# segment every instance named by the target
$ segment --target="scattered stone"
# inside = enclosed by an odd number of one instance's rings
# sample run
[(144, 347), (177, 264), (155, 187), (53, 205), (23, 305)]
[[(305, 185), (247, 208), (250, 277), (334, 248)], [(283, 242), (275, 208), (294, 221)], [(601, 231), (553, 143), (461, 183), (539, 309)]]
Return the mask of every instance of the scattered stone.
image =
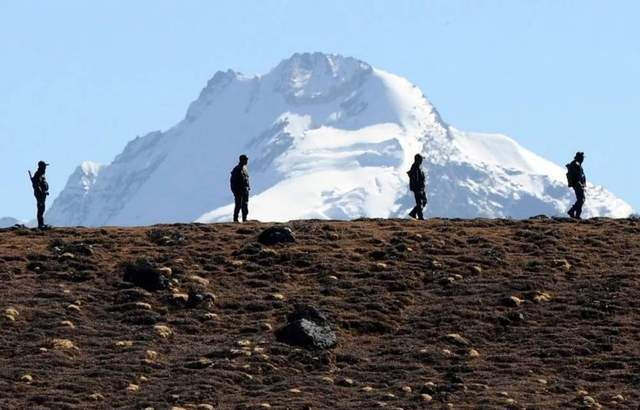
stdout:
[(351, 387), (355, 385), (355, 383), (353, 379), (349, 378), (342, 378), (338, 380), (337, 385), (345, 387)]
[(147, 350), (145, 354), (145, 360), (148, 362), (154, 362), (158, 359), (158, 355), (159, 356), (157, 352), (152, 350)]
[(592, 396), (587, 395), (582, 398), (584, 406), (587, 408), (593, 408), (598, 409), (602, 408), (602, 404), (601, 406)]
[(132, 383), (128, 385), (126, 389), (129, 392), (137, 392), (140, 390), (140, 386)]
[(80, 312), (81, 310), (80, 306), (76, 304), (71, 304), (67, 306), (67, 310), (75, 312)]
[(479, 354), (478, 350), (472, 348), (472, 349), (469, 350), (468, 355), (469, 357), (473, 359), (481, 357), (480, 356), (480, 352)]
[(585, 390), (583, 389), (578, 389), (576, 393), (581, 396), (586, 396), (590, 394)]
[(27, 383), (31, 383), (33, 381), (33, 377), (29, 374), (26, 374), (22, 376), (20, 380), (23, 382)]
[(546, 379), (542, 379), (543, 378), (535, 380), (540, 384), (545, 385), (549, 384), (548, 383)]
[(296, 388), (291, 388), (293, 389), (289, 389), (289, 392), (295, 394), (299, 394), (303, 392), (300, 389)]
[(625, 399), (623, 395), (622, 394), (618, 394), (612, 398), (612, 401), (621, 402), (625, 401)]
[(119, 341), (115, 343), (115, 346), (121, 348), (125, 349), (133, 347), (134, 342), (129, 340), (124, 340), (126, 341)]
[(205, 287), (209, 286), (210, 282), (209, 280), (196, 275), (192, 275), (188, 277), (189, 282), (190, 281), (193, 282)]
[(426, 394), (421, 394), (421, 397), (422, 401), (427, 402), (431, 402), (433, 399), (434, 398), (430, 395), (425, 393)]
[(171, 295), (171, 299), (172, 303), (177, 304), (185, 304), (188, 302), (189, 298), (189, 294), (185, 293), (174, 293)]
[(75, 257), (75, 255), (73, 253), (69, 252), (65, 252), (60, 256), (60, 260), (65, 260), (74, 259)]
[(260, 328), (265, 331), (271, 331), (273, 328), (271, 324), (267, 322), (264, 322), (260, 324)]
[(269, 246), (274, 245), (280, 243), (292, 243), (296, 241), (295, 236), (293, 232), (290, 227), (284, 226), (273, 226), (265, 230), (258, 236), (258, 240), (261, 244)]
[(61, 326), (66, 327), (70, 329), (75, 329), (75, 326), (71, 321), (67, 320), (63, 320), (65, 321), (61, 321), (60, 324)]
[(370, 392), (374, 390), (371, 386), (364, 386), (361, 390), (365, 392)]
[(90, 395), (89, 394), (89, 399), (93, 400), (94, 401), (104, 401), (105, 399), (105, 398), (102, 394), (98, 393), (94, 393)]
[(474, 265), (471, 267), (471, 271), (476, 274), (481, 274), (483, 271), (482, 267), (481, 267), (478, 265)]
[(144, 258), (139, 258), (134, 261), (123, 264), (124, 275), (123, 280), (131, 283), (148, 291), (154, 291), (166, 289), (169, 287), (169, 277), (171, 276), (172, 272), (170, 268), (156, 268), (152, 262)]
[(209, 367), (213, 365), (213, 361), (207, 358), (200, 358), (198, 360), (186, 363), (185, 366), (186, 368), (195, 369), (204, 369)]
[(315, 308), (307, 305), (295, 305), (294, 312), (287, 316), (288, 324), (276, 331), (276, 337), (278, 341), (291, 345), (304, 347), (310, 349), (329, 349), (334, 347), (337, 343), (337, 337), (328, 324), (326, 317)]
[(205, 404), (198, 404), (200, 405), (196, 406), (196, 409), (201, 410), (215, 410), (215, 408), (213, 405)]
[(173, 332), (168, 326), (164, 325), (155, 325), (154, 328), (156, 334), (162, 338), (168, 338), (173, 335)]
[(272, 300), (281, 301), (285, 299), (285, 296), (283, 294), (277, 293), (273, 293), (275, 294), (270, 295), (270, 297)]
[(6, 308), (4, 312), (5, 314), (5, 318), (6, 318), (11, 321), (16, 321), (20, 314), (19, 313), (15, 308), (11, 307), (7, 308)]
[(52, 344), (53, 349), (58, 350), (79, 350), (74, 344), (71, 340), (65, 339), (53, 339)]
[(452, 343), (461, 347), (467, 347), (471, 345), (470, 341), (459, 334), (456, 333), (446, 334), (446, 340)]
[(257, 406), (259, 407), (266, 408), (271, 408), (271, 405), (270, 404), (265, 402), (266, 403), (261, 403)]
[(551, 300), (551, 296), (549, 293), (545, 292), (538, 292), (533, 298), (535, 302), (540, 303), (547, 302)]
[(552, 261), (554, 265), (555, 266), (559, 268), (565, 272), (569, 272), (571, 270), (572, 266), (566, 259), (556, 259)]
[(521, 305), (521, 304), (525, 301), (515, 296), (509, 296), (503, 300), (503, 304), (506, 306), (513, 307), (517, 307)]
[(215, 313), (209, 313), (211, 312), (203, 314), (203, 318), (204, 320), (208, 320), (215, 321), (219, 320), (219, 315)]
[(412, 388), (410, 386), (406, 385), (401, 388), (401, 389), (403, 392), (408, 394), (412, 393)]
[(330, 377), (326, 376), (325, 376), (321, 378), (322, 381), (329, 384), (334, 384), (334, 379)]

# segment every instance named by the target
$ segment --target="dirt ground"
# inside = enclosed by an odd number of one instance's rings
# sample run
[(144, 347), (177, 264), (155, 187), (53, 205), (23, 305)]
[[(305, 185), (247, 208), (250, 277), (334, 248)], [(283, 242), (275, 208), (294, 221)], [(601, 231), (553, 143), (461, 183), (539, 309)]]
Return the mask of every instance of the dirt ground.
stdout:
[[(44, 232), (22, 228), (0, 230), (0, 409), (27, 408), (156, 408), (238, 409), (253, 408), (296, 409), (345, 408), (355, 409), (484, 408), (639, 408), (640, 397), (640, 221), (596, 219), (580, 222), (540, 218), (523, 221), (493, 220), (361, 220), (350, 222), (302, 221), (289, 223), (298, 241), (269, 247), (258, 245), (256, 236), (271, 224), (168, 225), (139, 228), (57, 228)], [(275, 341), (274, 331), (284, 325), (288, 314), (299, 301), (314, 306), (326, 314), (339, 340), (336, 349), (312, 352)], [(146, 291), (123, 281), (124, 264), (143, 257), (172, 280), (168, 289)], [(205, 302), (194, 307), (185, 302), (189, 290), (208, 296)]]

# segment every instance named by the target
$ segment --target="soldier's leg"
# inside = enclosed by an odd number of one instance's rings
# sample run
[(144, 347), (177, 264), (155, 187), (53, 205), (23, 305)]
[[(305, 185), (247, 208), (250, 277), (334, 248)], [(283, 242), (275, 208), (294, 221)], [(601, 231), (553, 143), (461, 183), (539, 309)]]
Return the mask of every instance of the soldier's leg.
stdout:
[(581, 218), (582, 209), (585, 202), (585, 195), (583, 187), (579, 187), (576, 191), (576, 200), (575, 209), (574, 213), (576, 218), (579, 219)]
[(418, 192), (417, 194), (416, 192), (416, 211), (417, 219), (422, 220), (424, 219), (423, 214), (423, 210), (424, 204), (423, 199), (424, 195), (422, 192)]
[(37, 215), (38, 227), (40, 228), (44, 227), (44, 221), (45, 203), (44, 199), (37, 198)]
[(249, 210), (248, 212), (249, 193), (247, 192), (243, 195), (242, 206), (242, 214), (243, 222), (246, 222)]
[(242, 199), (241, 195), (237, 194), (234, 193), (234, 203), (235, 203), (233, 216), (233, 220), (234, 222), (238, 222), (238, 218), (242, 203), (241, 204)]

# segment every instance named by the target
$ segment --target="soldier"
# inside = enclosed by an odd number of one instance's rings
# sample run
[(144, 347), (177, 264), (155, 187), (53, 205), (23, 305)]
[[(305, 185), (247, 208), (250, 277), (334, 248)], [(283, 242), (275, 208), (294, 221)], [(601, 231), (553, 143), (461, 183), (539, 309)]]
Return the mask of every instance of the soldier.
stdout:
[(585, 201), (585, 196), (586, 178), (582, 166), (585, 157), (583, 152), (577, 152), (573, 161), (566, 165), (568, 171), (567, 174), (568, 186), (574, 189), (576, 197), (576, 201), (575, 203), (568, 212), (569, 216), (576, 219), (581, 219), (582, 208)]
[(243, 222), (246, 222), (248, 213), (248, 206), (250, 186), (249, 181), (249, 175), (247, 167), (248, 162), (248, 158), (245, 154), (239, 156), (239, 164), (235, 166), (231, 172), (230, 184), (232, 193), (233, 193), (235, 201), (235, 206), (234, 210), (233, 221), (237, 223), (240, 211), (242, 211), (242, 218)]
[(408, 172), (410, 183), (410, 189), (414, 194), (416, 205), (409, 214), (412, 218), (416, 218), (420, 220), (424, 220), (423, 213), (423, 209), (427, 203), (427, 199), (425, 191), (426, 186), (425, 181), (425, 175), (421, 167), (424, 158), (419, 154), (416, 153), (414, 162)]
[(44, 229), (49, 227), (44, 224), (45, 203), (46, 198), (49, 194), (49, 187), (45, 177), (46, 167), (49, 165), (43, 161), (39, 161), (37, 170), (32, 177), (29, 170), (29, 174), (37, 203), (37, 213), (38, 229)]

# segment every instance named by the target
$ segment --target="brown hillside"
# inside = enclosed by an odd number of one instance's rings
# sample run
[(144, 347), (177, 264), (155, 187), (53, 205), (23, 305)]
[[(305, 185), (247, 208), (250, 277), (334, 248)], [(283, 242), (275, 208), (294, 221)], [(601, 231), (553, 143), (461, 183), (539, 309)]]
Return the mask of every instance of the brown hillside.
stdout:
[[(566, 220), (534, 219), (526, 221), (434, 219), (423, 223), (403, 220), (366, 220), (350, 222), (304, 221), (290, 223), (298, 241), (269, 247), (258, 245), (256, 237), (268, 224), (171, 225), (144, 228), (54, 229), (45, 233), (24, 229), (0, 230), (0, 408), (234, 408), (404, 408), (599, 408), (639, 408), (640, 392), (640, 222), (636, 220), (591, 220), (578, 223)], [(336, 349), (312, 352), (275, 341), (274, 331), (283, 325), (295, 302), (305, 302), (325, 313), (339, 340)], [(145, 256), (154, 268), (171, 268), (171, 288), (148, 292), (123, 282), (125, 263)], [(190, 289), (205, 298), (193, 308), (185, 295)]]

